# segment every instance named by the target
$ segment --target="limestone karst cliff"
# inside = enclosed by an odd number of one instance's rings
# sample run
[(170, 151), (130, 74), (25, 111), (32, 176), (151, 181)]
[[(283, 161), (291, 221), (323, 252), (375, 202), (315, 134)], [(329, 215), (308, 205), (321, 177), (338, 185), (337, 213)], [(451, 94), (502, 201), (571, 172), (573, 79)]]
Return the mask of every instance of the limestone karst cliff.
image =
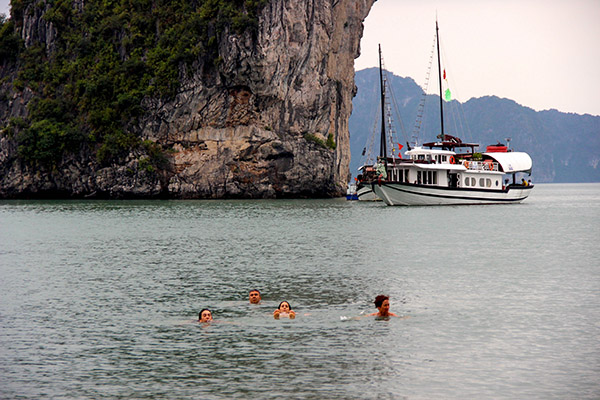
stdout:
[[(169, 198), (247, 198), (330, 197), (344, 194), (349, 175), (348, 165), (350, 157), (348, 123), (355, 91), (353, 61), (358, 55), (363, 22), (375, 0), (269, 0), (259, 9), (257, 29), (239, 32), (227, 25), (220, 30), (215, 48), (218, 56), (215, 60), (199, 57), (190, 63), (179, 63), (179, 84), (171, 96), (144, 96), (139, 98), (140, 114), (127, 130), (142, 145), (132, 146), (126, 154), (103, 162), (98, 157), (98, 147), (89, 141), (60, 153), (60, 159), (52, 163), (29, 162), (22, 157), (24, 147), (18, 143), (18, 131), (23, 128), (14, 120), (26, 121), (37, 88), (16, 84), (19, 62), (4, 61), (1, 65), (0, 128), (4, 127), (0, 140), (0, 198), (36, 197)], [(15, 19), (16, 31), (26, 46), (40, 45), (50, 57), (55, 50), (56, 37), (61, 35), (60, 23), (43, 16), (51, 7), (40, 1), (23, 5)], [(69, 13), (81, 12), (90, 2), (73, 1)], [(148, 160), (158, 153), (162, 162), (149, 166)]]

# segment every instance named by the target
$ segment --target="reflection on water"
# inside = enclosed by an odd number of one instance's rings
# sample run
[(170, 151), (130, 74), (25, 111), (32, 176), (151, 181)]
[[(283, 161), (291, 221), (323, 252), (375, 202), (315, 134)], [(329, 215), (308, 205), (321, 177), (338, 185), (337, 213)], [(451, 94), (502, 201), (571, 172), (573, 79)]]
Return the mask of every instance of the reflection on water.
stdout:
[[(537, 185), (530, 199), (520, 205), (458, 207), (387, 207), (379, 203), (362, 204), (340, 200), (220, 201), (1, 201), (0, 209), (0, 398), (403, 398), (597, 398), (600, 394), (600, 324), (599, 276), (600, 184), (584, 185)], [(382, 292), (391, 296), (392, 311), (411, 318), (377, 321), (363, 314), (374, 312), (373, 298)], [(290, 302), (297, 314), (296, 320), (274, 320), (272, 313), (282, 299)], [(248, 290), (260, 288), (264, 301), (256, 307), (247, 303)], [(195, 324), (201, 308), (211, 308), (215, 323)]]

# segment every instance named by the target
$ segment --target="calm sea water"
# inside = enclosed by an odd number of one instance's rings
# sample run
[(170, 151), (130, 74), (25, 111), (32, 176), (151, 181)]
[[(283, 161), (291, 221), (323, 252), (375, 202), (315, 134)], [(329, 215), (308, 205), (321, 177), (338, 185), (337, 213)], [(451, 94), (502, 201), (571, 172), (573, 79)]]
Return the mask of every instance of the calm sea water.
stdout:
[[(120, 398), (201, 399), (221, 398), (444, 399), (598, 399), (600, 392), (600, 184), (537, 185), (529, 199), (521, 205), (406, 208), (340, 200), (218, 201), (0, 201), (0, 399)], [(391, 295), (392, 311), (411, 318), (377, 321), (369, 317), (349, 319), (376, 311), (371, 301), (380, 293)], [(299, 315), (295, 320), (273, 320), (272, 312), (281, 300), (288, 300)], [(212, 308), (216, 322), (209, 325), (191, 323), (203, 307)], [(253, 287), (263, 292), (263, 305), (249, 306), (246, 296)]]

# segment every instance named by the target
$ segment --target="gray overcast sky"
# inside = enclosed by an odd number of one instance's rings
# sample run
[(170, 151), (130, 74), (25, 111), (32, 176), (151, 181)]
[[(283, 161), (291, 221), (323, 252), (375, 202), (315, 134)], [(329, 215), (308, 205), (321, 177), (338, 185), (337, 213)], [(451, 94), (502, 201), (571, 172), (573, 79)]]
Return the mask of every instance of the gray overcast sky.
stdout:
[[(361, 44), (361, 55), (355, 62), (355, 70), (376, 66), (378, 62), (377, 45), (381, 43), (386, 68), (400, 76), (409, 76), (423, 87), (435, 32), (436, 11), (439, 24), (442, 48), (442, 65), (446, 68), (450, 89), (454, 97), (464, 102), (470, 98), (491, 95), (508, 98), (537, 110), (554, 108), (566, 112), (600, 114), (600, 0), (377, 0), (365, 22), (364, 34)], [(428, 92), (437, 94), (437, 79), (431, 79)]]
[[(523, 105), (539, 110), (554, 108), (566, 112), (600, 114), (600, 0), (377, 0), (365, 22), (365, 30), (361, 45), (361, 55), (355, 62), (356, 71), (378, 64), (377, 45), (381, 42), (386, 68), (398, 75), (412, 77), (418, 84), (423, 85), (433, 41), (436, 13), (439, 21), (444, 64), (453, 97), (465, 102), (472, 97), (495, 95), (512, 99)], [(9, 0), (0, 0), (0, 13), (8, 14)], [(435, 79), (431, 79), (430, 92), (436, 92)]]

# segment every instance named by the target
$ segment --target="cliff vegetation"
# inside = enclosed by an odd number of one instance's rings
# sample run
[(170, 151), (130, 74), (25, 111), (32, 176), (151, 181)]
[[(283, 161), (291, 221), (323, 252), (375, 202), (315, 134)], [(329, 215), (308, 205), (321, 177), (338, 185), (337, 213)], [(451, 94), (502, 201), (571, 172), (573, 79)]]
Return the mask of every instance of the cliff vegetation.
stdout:
[[(79, 151), (82, 146), (88, 146), (101, 164), (107, 164), (129, 153), (134, 146), (151, 147), (151, 164), (162, 163), (164, 159), (157, 147), (140, 139), (135, 128), (145, 111), (142, 99), (150, 97), (173, 98), (179, 87), (182, 73), (192, 70), (191, 65), (200, 58), (216, 65), (222, 61), (218, 55), (219, 36), (227, 28), (239, 33), (249, 31), (255, 33), (258, 26), (258, 13), (267, 0), (236, 0), (174, 1), (148, 0), (82, 1), (79, 9), (73, 7), (73, 0), (44, 1), (12, 0), (11, 5), (12, 19), (2, 21), (0, 32), (0, 55), (4, 69), (12, 68), (16, 73), (4, 75), (4, 80), (12, 79), (12, 86), (17, 91), (29, 90), (31, 94), (26, 116), (13, 118), (5, 122), (4, 135), (14, 136), (18, 145), (18, 157), (30, 164), (52, 167), (59, 163), (65, 153)], [(26, 47), (17, 33), (31, 7), (43, 9), (43, 19), (58, 33), (52, 42), (36, 42)], [(6, 98), (9, 93), (3, 92), (0, 96)]]
[(364, 20), (375, 0), (12, 0), (11, 17), (0, 22), (0, 198), (252, 198), (327, 197), (343, 195), (348, 178), (349, 150), (348, 120), (355, 91), (353, 61), (358, 55)]

